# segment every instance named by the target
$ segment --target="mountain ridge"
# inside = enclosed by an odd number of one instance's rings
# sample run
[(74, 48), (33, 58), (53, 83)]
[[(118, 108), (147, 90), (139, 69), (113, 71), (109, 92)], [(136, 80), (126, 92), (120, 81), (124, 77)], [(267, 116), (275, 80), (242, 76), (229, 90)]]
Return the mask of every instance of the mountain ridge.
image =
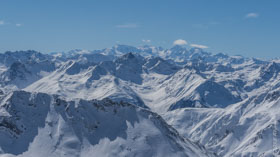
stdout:
[[(44, 156), (74, 156), (79, 155), (86, 156), (90, 156), (94, 153), (99, 155), (112, 156), (119, 154), (126, 155), (146, 156), (147, 154), (159, 156), (168, 154), (172, 156), (208, 156), (206, 151), (203, 147), (183, 138), (157, 114), (152, 112), (124, 102), (116, 103), (108, 99), (99, 101), (95, 100), (87, 101), (80, 99), (68, 102), (55, 95), (54, 96), (42, 93), (30, 93), (23, 91), (14, 91), (2, 101), (0, 108), (1, 112), (0, 123), (1, 153), (5, 153), (23, 156), (36, 156), (40, 154)], [(102, 142), (107, 142), (107, 145), (111, 145), (113, 152), (106, 152), (96, 149), (90, 147), (95, 147), (102, 146)], [(156, 143), (151, 139), (158, 138), (159, 143)], [(113, 143), (118, 143), (125, 148), (121, 148)], [(141, 130), (145, 128), (150, 130), (148, 131)], [(39, 148), (44, 144), (44, 148)], [(135, 147), (131, 144), (138, 145)]]
[[(93, 99), (99, 102), (105, 99), (109, 99), (116, 103), (129, 103), (159, 115), (170, 125), (178, 131), (183, 137), (202, 144), (205, 148), (205, 152), (215, 152), (217, 156), (245, 156), (278, 155), (278, 142), (279, 126), (278, 121), (280, 117), (277, 112), (279, 105), (280, 75), (280, 61), (276, 59), (270, 60), (264, 60), (239, 56), (230, 56), (222, 53), (214, 54), (209, 53), (202, 49), (187, 49), (181, 46), (177, 46), (167, 49), (151, 46), (136, 47), (123, 45), (117, 45), (112, 48), (91, 51), (83, 50), (74, 50), (68, 53), (61, 53), (43, 54), (32, 51), (24, 51), (10, 52), (0, 55), (0, 98), (2, 103), (6, 101), (2, 99), (18, 90), (22, 90), (28, 93), (45, 93), (49, 95), (59, 95), (62, 101), (75, 103), (79, 98), (88, 103)], [(105, 146), (109, 141), (105, 140), (100, 146)], [(8, 126), (4, 120), (1, 127)], [(22, 104), (30, 101), (25, 98)], [(0, 147), (6, 147), (2, 143)], [(114, 150), (119, 151), (115, 146)]]

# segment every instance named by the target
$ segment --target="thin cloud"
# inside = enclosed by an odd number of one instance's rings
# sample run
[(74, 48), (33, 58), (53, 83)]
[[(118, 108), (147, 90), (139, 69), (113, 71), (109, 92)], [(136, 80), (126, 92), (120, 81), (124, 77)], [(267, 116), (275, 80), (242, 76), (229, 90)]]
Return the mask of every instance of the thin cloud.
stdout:
[(117, 28), (135, 28), (140, 27), (136, 24), (132, 23), (130, 23), (126, 24), (116, 25)]
[(21, 27), (23, 25), (19, 23), (14, 25), (16, 25), (16, 27)]
[(14, 24), (3, 20), (0, 20), (0, 26), (3, 25), (11, 25), (11, 24), (16, 26), (17, 27), (21, 27), (23, 25), (19, 23)]
[(196, 44), (192, 44), (189, 46), (197, 48), (204, 49), (208, 48), (208, 46)]
[(248, 18), (246, 19), (251, 18), (258, 18), (259, 16), (259, 14), (257, 13), (249, 13), (245, 15), (245, 18)]
[(176, 40), (173, 42), (173, 45), (187, 45), (188, 44), (186, 40), (180, 39)]
[(143, 39), (142, 42), (146, 43), (150, 43), (152, 41), (148, 39), (147, 40)]

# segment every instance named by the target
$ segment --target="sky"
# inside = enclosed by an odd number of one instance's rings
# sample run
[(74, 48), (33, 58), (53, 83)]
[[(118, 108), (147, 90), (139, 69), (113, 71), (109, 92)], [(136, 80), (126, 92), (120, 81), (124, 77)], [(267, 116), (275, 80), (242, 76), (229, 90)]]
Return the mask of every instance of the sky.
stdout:
[(36, 50), (45, 53), (57, 51), (68, 51), (72, 49), (84, 49), (91, 50), (107, 48), (111, 47), (117, 44), (123, 44), (135, 46), (148, 45), (160, 46), (164, 48), (169, 48), (175, 45), (183, 45), (189, 48), (194, 47), (199, 47), (213, 53), (218, 53), (222, 52), (231, 55), (241, 55), (249, 57), (266, 58), (280, 57), (280, 0), (137, 0), (30, 0), (0, 0), (0, 52), (20, 50)]

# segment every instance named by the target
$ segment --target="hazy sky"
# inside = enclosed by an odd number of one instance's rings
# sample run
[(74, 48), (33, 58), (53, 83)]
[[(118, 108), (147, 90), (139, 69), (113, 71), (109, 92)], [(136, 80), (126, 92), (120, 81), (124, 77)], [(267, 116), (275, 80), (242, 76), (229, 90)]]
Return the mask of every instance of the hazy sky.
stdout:
[(61, 51), (67, 51), (71, 49), (87, 49), (91, 50), (111, 47), (116, 44), (125, 44), (137, 46), (145, 44), (159, 46), (166, 48), (172, 47), (175, 40), (182, 39), (177, 41), (181, 44), (188, 44), (187, 47), (196, 46), (204, 48), (208, 51), (215, 53), (222, 52), (230, 54), (239, 54), (252, 57), (280, 57), (280, 0), (137, 0), (68, 0), (0, 0), (0, 52), (11, 50), (19, 50), (34, 49), (42, 52)]

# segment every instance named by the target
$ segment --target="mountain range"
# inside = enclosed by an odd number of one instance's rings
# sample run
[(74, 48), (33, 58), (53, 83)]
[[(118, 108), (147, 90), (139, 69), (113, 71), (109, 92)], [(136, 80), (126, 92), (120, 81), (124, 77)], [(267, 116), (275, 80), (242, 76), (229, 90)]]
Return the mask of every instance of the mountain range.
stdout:
[(46, 54), (30, 50), (26, 51), (7, 52), (0, 54), (0, 155), (35, 156), (91, 156), (92, 153), (100, 156), (264, 156), (280, 155), (279, 127), (280, 117), (277, 112), (280, 106), (279, 98), (280, 94), (280, 59), (265, 60), (240, 56), (231, 56), (223, 53), (213, 54), (199, 48), (188, 49), (182, 46), (177, 45), (169, 49), (152, 46), (147, 46), (136, 47), (124, 45), (117, 45), (110, 48), (92, 51), (86, 50), (74, 50), (67, 52), (54, 52)]

